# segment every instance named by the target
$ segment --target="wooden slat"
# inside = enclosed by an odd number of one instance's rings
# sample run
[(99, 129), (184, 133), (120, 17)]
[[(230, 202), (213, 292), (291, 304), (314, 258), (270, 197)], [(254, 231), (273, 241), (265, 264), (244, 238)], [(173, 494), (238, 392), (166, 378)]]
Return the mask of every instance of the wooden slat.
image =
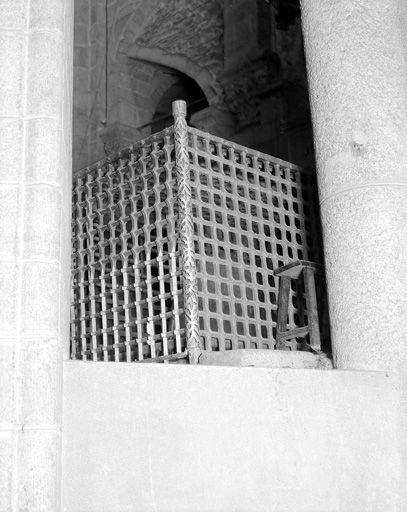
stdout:
[(290, 286), (291, 279), (287, 276), (280, 276), (280, 285), (278, 297), (277, 312), (277, 324), (276, 345), (276, 349), (281, 350), (285, 348), (284, 339), (285, 332), (287, 327), (288, 313), (289, 302)]
[(303, 271), (305, 292), (307, 305), (308, 324), (309, 330), (311, 348), (318, 351), (321, 350), (321, 346), (319, 322), (317, 303), (314, 268), (306, 267)]
[(304, 326), (304, 327), (295, 328), (284, 332), (279, 333), (279, 338), (280, 340), (284, 340), (293, 339), (293, 338), (306, 336), (309, 332), (309, 328), (308, 326)]

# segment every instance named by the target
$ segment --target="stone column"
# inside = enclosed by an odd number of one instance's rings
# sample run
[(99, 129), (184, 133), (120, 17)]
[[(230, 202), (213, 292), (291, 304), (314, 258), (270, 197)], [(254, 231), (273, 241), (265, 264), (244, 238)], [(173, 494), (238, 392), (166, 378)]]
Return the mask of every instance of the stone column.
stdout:
[(0, 8), (0, 261), (0, 510), (40, 512), (60, 510), (60, 447), (61, 441), (62, 363), (64, 347), (68, 345), (69, 299), (71, 131), (72, 33), (73, 0), (1, 0)]
[(313, 123), (326, 264), (334, 358), (338, 367), (346, 369), (400, 370), (406, 373), (407, 363), (407, 70), (403, 45), (403, 32), (405, 28), (400, 21), (404, 3), (397, 0), (301, 0), (303, 27)]

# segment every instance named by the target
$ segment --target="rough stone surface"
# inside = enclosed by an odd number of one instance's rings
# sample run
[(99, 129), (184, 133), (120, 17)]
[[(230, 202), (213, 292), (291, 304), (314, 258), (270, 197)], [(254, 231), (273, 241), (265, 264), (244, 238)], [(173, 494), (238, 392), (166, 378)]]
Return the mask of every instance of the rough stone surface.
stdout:
[(223, 65), (223, 16), (221, 3), (217, 0), (166, 0), (161, 2), (150, 22), (144, 27), (143, 34), (137, 39), (137, 43), (143, 46), (163, 49), (168, 54), (184, 55), (192, 61), (205, 68), (219, 70)]
[(330, 318), (336, 364), (339, 368), (405, 370), (407, 361), (405, 327), (403, 320), (407, 318), (407, 278), (406, 267), (407, 229), (407, 211), (406, 190), (400, 186), (389, 186), (383, 187), (365, 187), (350, 190), (326, 199), (322, 206), (324, 214), (323, 225), (325, 240), (325, 255), (330, 303)]
[(398, 424), (399, 406), (393, 380), (384, 373), (225, 367), (67, 362), (64, 367), (63, 509), (67, 512), (118, 512), (138, 510), (145, 512), (224, 512), (228, 511), (245, 512), (362, 512), (399, 512), (402, 487), (398, 454), (400, 435)]
[(407, 133), (407, 71), (399, 11), (405, 9), (398, 0), (361, 0), (339, 0), (333, 3), (303, 0), (302, 15), (317, 160), (318, 177), (324, 235), (326, 265), (334, 355), (338, 368), (381, 369), (407, 368), (407, 357), (405, 327), (407, 323), (407, 209), (407, 147), (405, 142)]

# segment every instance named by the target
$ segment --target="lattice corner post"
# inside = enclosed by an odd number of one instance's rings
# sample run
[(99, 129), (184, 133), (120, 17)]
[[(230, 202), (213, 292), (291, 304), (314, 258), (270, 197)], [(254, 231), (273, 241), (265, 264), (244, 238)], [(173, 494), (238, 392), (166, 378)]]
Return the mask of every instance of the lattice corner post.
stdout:
[(198, 299), (197, 278), (193, 237), (194, 233), (194, 225), (192, 211), (192, 197), (189, 173), (188, 136), (186, 117), (187, 112), (185, 100), (172, 102), (172, 111), (174, 119), (174, 132), (175, 160), (178, 192), (179, 218), (178, 225), (180, 244), (184, 302), (184, 309), (186, 333), (186, 345), (190, 364), (197, 364), (202, 351), (199, 330)]

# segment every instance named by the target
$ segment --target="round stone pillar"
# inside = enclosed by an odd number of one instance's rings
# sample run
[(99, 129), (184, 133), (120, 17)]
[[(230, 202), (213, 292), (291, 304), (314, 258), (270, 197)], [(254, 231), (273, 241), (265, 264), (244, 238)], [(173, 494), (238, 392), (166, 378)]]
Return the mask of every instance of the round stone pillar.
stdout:
[(60, 482), (62, 379), (63, 347), (68, 345), (69, 327), (69, 284), (71, 181), (71, 97), (73, 0), (2, 0), (0, 6), (0, 254), (0, 510), (40, 512), (60, 510)]
[(400, 9), (405, 9), (403, 2), (396, 0), (301, 0), (303, 28), (314, 132), (324, 245), (334, 357), (337, 367), (347, 369), (400, 370), (406, 372), (407, 364), (407, 85), (406, 65)]

